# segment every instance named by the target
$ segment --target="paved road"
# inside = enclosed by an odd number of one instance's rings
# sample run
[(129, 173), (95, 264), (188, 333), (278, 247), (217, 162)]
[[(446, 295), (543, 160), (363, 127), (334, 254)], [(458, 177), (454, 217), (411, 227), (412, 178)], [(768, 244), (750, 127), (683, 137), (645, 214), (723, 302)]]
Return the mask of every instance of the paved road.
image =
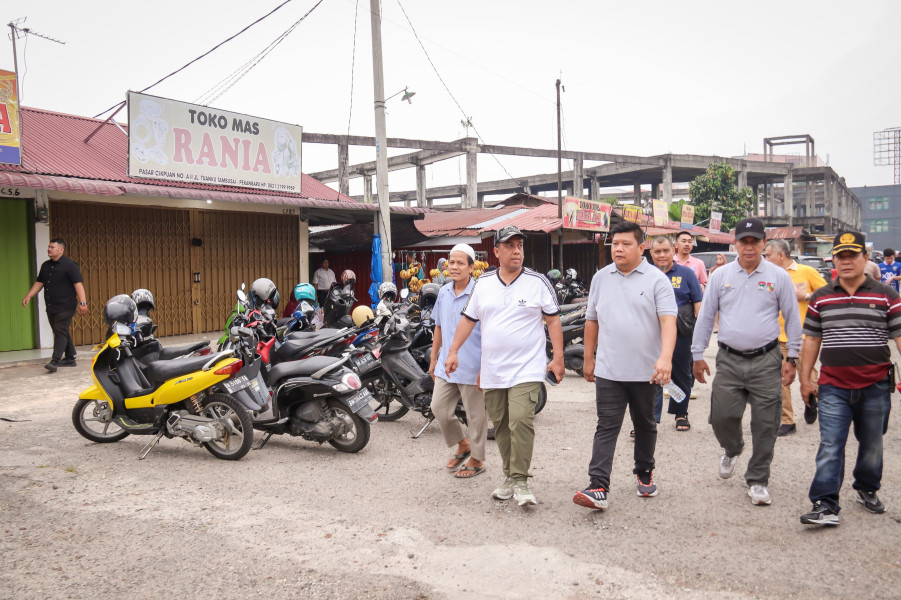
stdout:
[(592, 386), (570, 374), (551, 392), (547, 408), (538, 416), (533, 488), (541, 504), (528, 510), (488, 497), (501, 478), (496, 447), (489, 442), (488, 472), (469, 481), (454, 481), (442, 468), (449, 454), (435, 425), (416, 441), (409, 434), (423, 422), (418, 414), (374, 426), (371, 445), (355, 456), (297, 439), (280, 437), (237, 463), (223, 462), (181, 440), (165, 440), (143, 462), (136, 459), (144, 440), (132, 437), (111, 445), (97, 445), (81, 438), (70, 425), (71, 406), (89, 380), (87, 362), (51, 376), (35, 365), (0, 369), (0, 418), (0, 426), (0, 598), (91, 598), (105, 596), (142, 598), (336, 598), (822, 598), (826, 597), (897, 598), (901, 583), (901, 491), (901, 438), (896, 418), (887, 435), (883, 499), (889, 513), (872, 516), (854, 502), (849, 480), (845, 482), (842, 526), (831, 530), (808, 529), (797, 518), (809, 505), (805, 495), (814, 470), (817, 428), (800, 423), (798, 434), (778, 440), (771, 484), (772, 507), (752, 507), (740, 474), (747, 463), (740, 459), (737, 476), (725, 481), (716, 476), (719, 449), (706, 422), (709, 388), (702, 385), (690, 412), (693, 430), (677, 433), (667, 418), (659, 429), (656, 478), (661, 494), (652, 500), (636, 497), (627, 422), (618, 445), (609, 511), (600, 514), (572, 504), (572, 493), (587, 483), (586, 471), (595, 418)]

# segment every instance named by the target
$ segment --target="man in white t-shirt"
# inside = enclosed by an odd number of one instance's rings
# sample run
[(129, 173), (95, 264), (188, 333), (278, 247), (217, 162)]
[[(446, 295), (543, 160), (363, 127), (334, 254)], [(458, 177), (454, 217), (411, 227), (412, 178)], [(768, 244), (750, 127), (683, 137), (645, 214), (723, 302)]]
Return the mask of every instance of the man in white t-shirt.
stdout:
[(317, 291), (317, 301), (319, 306), (323, 306), (333, 283), (337, 283), (335, 273), (329, 267), (329, 263), (328, 259), (323, 259), (321, 263), (321, 267), (314, 272), (313, 278), (312, 282)]
[[(564, 375), (562, 330), (555, 294), (548, 281), (542, 275), (522, 266), (524, 236), (516, 226), (508, 226), (496, 231), (494, 252), (500, 263), (499, 270), (483, 273), (479, 278), (462, 313), (465, 318), (459, 323), (445, 363), (446, 373), (453, 373), (459, 365), (457, 353), (477, 324), (481, 324), (481, 362), (480, 385), (483, 389), (487, 411), (495, 427), (495, 437), (502, 459), (505, 482), (491, 493), (494, 498), (504, 500), (514, 497), (520, 506), (538, 504), (528, 482), (534, 439), (534, 412), (546, 373), (550, 370), (559, 382)], [(555, 358), (547, 365), (545, 349), (545, 321), (552, 344)]]

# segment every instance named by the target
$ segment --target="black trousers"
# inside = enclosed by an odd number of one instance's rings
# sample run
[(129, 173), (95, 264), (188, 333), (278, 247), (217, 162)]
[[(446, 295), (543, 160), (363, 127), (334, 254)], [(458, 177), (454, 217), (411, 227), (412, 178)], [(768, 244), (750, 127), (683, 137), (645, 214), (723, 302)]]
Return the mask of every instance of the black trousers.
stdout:
[(316, 289), (317, 302), (321, 308), (323, 307), (328, 296), (330, 290), (320, 290)]
[(76, 310), (65, 313), (46, 313), (54, 336), (54, 343), (52, 356), (52, 360), (58, 361), (64, 356), (68, 359), (74, 359), (76, 355), (76, 351), (69, 330)]

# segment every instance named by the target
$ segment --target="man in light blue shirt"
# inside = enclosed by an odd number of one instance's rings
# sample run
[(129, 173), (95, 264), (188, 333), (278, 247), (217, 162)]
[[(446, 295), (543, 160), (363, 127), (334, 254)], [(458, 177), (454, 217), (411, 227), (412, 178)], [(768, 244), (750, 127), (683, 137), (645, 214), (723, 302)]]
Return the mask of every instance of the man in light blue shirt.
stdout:
[[(452, 374), (446, 373), (445, 364), (463, 310), (471, 295), (474, 283), (471, 277), (475, 260), (475, 251), (468, 244), (459, 244), (453, 247), (446, 265), (452, 284), (441, 286), (433, 312), (435, 326), (429, 371), (435, 382), (432, 398), (431, 409), (438, 422), (448, 447), (457, 446), (457, 451), (446, 465), (446, 469), (453, 472), (456, 478), (471, 478), (484, 472), (485, 451), (487, 436), (487, 419), (483, 395), (478, 386), (481, 360), (481, 328), (477, 323), (472, 333), (456, 354), (460, 363)], [(454, 414), (457, 402), (462, 398), (471, 437), (467, 438), (461, 424)]]

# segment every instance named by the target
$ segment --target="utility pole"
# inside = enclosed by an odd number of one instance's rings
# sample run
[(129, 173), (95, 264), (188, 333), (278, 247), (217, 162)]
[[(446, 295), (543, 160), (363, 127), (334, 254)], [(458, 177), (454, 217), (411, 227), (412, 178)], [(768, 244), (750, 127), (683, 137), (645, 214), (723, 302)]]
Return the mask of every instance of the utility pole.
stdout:
[(381, 236), (381, 252), (383, 281), (392, 281), (392, 251), (388, 176), (384, 81), (382, 56), (380, 0), (370, 0), (372, 39), (375, 120), (377, 194), (379, 207), (378, 232)]
[(558, 194), (558, 217), (560, 220), (560, 228), (558, 231), (558, 267), (562, 273), (563, 267), (563, 206), (562, 183), (562, 145), (561, 122), (561, 81), (558, 77), (556, 81), (557, 107), (557, 117), (558, 167), (557, 172)]

